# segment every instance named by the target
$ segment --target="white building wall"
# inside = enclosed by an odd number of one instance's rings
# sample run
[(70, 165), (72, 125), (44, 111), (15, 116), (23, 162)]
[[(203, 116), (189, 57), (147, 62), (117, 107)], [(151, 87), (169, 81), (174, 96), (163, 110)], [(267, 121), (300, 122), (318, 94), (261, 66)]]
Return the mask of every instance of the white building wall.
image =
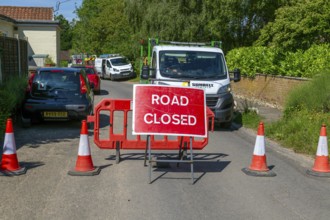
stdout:
[(14, 26), (12, 22), (8, 22), (6, 21), (0, 20), (0, 32), (1, 36), (3, 34), (8, 37), (14, 37)]
[(18, 31), (20, 38), (27, 38), (29, 46), (28, 51), (28, 56), (32, 58), (32, 55), (41, 54), (47, 54), (52, 58), (55, 63), (58, 63), (59, 55), (59, 43), (57, 27), (41, 26), (31, 26), (23, 25), (25, 26), (20, 26), (18, 27)]

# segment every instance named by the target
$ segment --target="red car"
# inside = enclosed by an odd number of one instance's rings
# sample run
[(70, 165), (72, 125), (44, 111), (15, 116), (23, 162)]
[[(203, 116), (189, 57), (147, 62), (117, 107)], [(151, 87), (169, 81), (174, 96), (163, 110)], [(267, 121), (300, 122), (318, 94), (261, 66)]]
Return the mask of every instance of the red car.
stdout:
[(95, 94), (100, 94), (101, 82), (96, 70), (94, 66), (88, 65), (73, 65), (70, 67), (75, 68), (79, 68), (84, 69), (87, 75), (89, 81), (92, 87)]

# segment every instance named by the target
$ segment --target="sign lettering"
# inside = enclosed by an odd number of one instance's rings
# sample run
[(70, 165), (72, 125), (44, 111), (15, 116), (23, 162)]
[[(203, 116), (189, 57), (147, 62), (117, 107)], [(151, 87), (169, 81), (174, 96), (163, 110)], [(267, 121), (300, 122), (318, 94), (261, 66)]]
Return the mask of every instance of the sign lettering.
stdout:
[(133, 134), (157, 134), (172, 135), (205, 137), (207, 128), (206, 117), (205, 95), (204, 90), (196, 88), (150, 85), (134, 85), (133, 100)]

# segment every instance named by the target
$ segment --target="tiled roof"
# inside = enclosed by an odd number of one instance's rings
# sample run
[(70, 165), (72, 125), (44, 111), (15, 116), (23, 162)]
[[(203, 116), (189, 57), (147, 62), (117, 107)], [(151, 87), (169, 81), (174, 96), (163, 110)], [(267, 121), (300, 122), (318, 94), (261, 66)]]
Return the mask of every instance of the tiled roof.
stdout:
[(53, 19), (53, 8), (49, 7), (24, 7), (4, 6), (0, 6), (0, 14), (1, 14), (16, 20), (43, 20), (52, 21)]

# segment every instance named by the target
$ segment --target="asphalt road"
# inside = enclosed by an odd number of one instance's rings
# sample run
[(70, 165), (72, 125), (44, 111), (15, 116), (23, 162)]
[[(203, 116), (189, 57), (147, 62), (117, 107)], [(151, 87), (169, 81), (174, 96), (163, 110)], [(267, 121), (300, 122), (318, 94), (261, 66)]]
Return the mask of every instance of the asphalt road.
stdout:
[[(267, 163), (277, 175), (276, 177), (253, 177), (245, 175), (241, 169), (250, 165), (256, 136), (254, 132), (243, 128), (226, 130), (218, 128), (210, 135), (209, 144), (204, 150), (195, 152), (195, 158), (206, 160), (194, 164), (196, 183), (191, 185), (190, 166), (183, 164), (178, 167), (172, 164), (170, 168), (154, 169), (152, 175), (153, 182), (149, 185), (148, 176), (148, 167), (143, 166), (143, 151), (121, 151), (123, 161), (116, 165), (114, 150), (101, 150), (93, 142), (93, 134), (91, 129), (89, 137), (94, 165), (102, 167), (101, 173), (96, 176), (79, 177), (66, 174), (75, 166), (79, 144), (80, 122), (65, 122), (61, 123), (46, 123), (35, 125), (27, 130), (15, 125), (15, 136), (18, 158), (21, 165), (28, 168), (26, 175), (12, 177), (0, 176), (1, 199), (0, 204), (0, 219), (157, 219), (254, 219), (312, 219), (325, 220), (330, 219), (330, 178), (321, 178), (311, 177), (305, 174), (306, 169), (312, 167), (314, 159), (298, 155), (282, 148), (275, 143), (267, 140), (266, 147)], [(96, 96), (97, 102), (104, 98), (132, 98), (132, 84), (124, 82), (113, 82), (103, 79), (101, 95)], [(105, 114), (102, 121), (103, 129), (107, 129), (108, 119)]]

